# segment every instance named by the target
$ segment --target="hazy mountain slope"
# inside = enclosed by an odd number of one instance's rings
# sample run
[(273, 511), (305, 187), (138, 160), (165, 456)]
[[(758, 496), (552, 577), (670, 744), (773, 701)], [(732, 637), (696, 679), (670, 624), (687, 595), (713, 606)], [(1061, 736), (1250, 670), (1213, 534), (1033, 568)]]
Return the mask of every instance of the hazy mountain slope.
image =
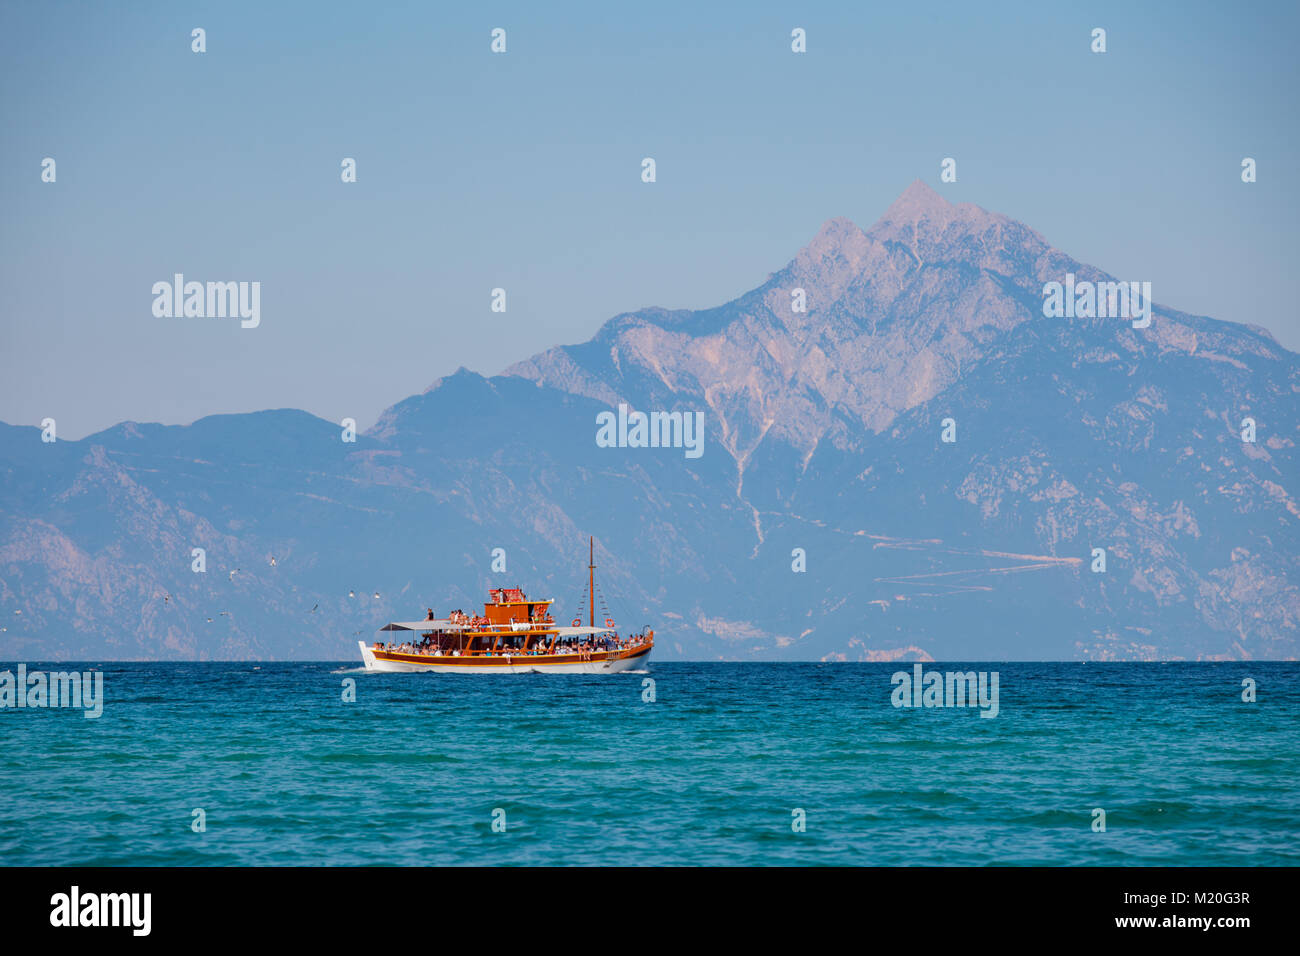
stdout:
[[(354, 638), (426, 608), (474, 607), (488, 587), (511, 582), (560, 599), (560, 615), (577, 612), (588, 533), (598, 537), (599, 578), (621, 625), (655, 624), (664, 656), (876, 659), (899, 657), (1293, 657), (1300, 653), (1300, 513), (1296, 451), (1300, 361), (1260, 330), (1159, 308), (1146, 330), (1119, 319), (1047, 319), (1042, 314), (1044, 282), (1108, 278), (1058, 251), (1026, 226), (970, 205), (952, 205), (915, 182), (868, 231), (836, 218), (762, 287), (707, 311), (646, 310), (612, 318), (589, 343), (552, 349), (490, 380), (463, 370), (393, 407), (353, 445), (334, 424), (291, 410), (207, 418), (186, 427), (125, 424), (78, 442), (41, 443), (39, 429), (0, 425), (0, 655), (11, 657), (351, 657)], [(597, 448), (596, 416), (624, 402), (636, 409), (705, 413), (704, 456), (689, 459), (681, 448)], [(508, 575), (490, 573), (494, 547), (507, 550)], [(1090, 571), (1092, 547), (1107, 549), (1107, 573)], [(1257, 443), (1239, 440), (1244, 416), (1258, 421)], [(207, 573), (191, 571), (191, 548), (207, 549)], [(940, 442), (941, 420), (956, 420), (957, 442)], [(808, 571), (792, 572), (792, 549), (804, 549)], [(795, 289), (805, 293), (807, 312), (791, 309)]]

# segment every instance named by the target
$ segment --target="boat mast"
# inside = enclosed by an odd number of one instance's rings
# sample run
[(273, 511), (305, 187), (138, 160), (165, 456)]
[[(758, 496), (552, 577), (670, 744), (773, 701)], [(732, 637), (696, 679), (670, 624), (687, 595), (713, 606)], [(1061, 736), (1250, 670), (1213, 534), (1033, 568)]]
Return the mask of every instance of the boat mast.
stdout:
[(589, 608), (590, 616), (588, 625), (594, 629), (594, 537), (589, 537), (589, 544)]

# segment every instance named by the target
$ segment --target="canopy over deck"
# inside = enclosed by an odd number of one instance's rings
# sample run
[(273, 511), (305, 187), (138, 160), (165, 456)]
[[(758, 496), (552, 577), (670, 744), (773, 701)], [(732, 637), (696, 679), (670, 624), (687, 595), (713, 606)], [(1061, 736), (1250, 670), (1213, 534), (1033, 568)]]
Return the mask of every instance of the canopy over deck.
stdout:
[(534, 631), (542, 631), (556, 634), (560, 637), (574, 637), (608, 633), (612, 633), (617, 629), (610, 627), (569, 626), (550, 626), (537, 623), (519, 622), (513, 625), (475, 625), (458, 623), (445, 619), (409, 622), (392, 622), (379, 629), (381, 632), (404, 631), (425, 632), (432, 631), (455, 632), (478, 632), (508, 630), (513, 632)]
[(459, 631), (473, 629), (469, 625), (453, 622), (448, 619), (436, 619), (413, 622), (394, 622), (386, 625), (379, 631)]

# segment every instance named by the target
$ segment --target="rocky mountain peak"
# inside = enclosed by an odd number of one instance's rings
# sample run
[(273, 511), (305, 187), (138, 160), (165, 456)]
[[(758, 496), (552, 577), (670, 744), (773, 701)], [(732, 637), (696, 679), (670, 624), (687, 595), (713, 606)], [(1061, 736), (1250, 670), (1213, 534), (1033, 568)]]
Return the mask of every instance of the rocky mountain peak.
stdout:
[(917, 223), (926, 219), (947, 219), (956, 211), (956, 207), (920, 179), (915, 179), (890, 206), (879, 219), (878, 224), (889, 223), (901, 224), (906, 223)]

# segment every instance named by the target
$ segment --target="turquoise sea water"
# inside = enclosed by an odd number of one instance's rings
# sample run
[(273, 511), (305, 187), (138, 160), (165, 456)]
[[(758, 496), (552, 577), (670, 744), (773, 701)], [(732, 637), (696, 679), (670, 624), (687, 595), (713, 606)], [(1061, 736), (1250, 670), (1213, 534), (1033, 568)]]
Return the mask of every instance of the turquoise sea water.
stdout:
[[(102, 664), (106, 700), (102, 717), (87, 720), (76, 710), (0, 709), (0, 857), (5, 865), (594, 864), (1257, 865), (1300, 864), (1300, 664), (1235, 662), (1222, 664), (929, 664), (925, 670), (998, 670), (999, 715), (981, 719), (978, 708), (908, 709), (891, 706), (891, 675), (911, 664), (650, 664), (643, 672), (609, 676), (369, 674), (348, 663)], [(1242, 678), (1257, 681), (1258, 702), (1242, 702)], [(1106, 810), (1106, 833), (1093, 832), (1093, 808)], [(206, 811), (206, 832), (192, 832), (195, 808)], [(29, 670), (71, 670), (74, 665), (26, 663)], [(806, 832), (791, 830), (796, 808), (805, 811)], [(348, 678), (356, 681), (356, 702), (341, 699)], [(655, 701), (643, 701), (646, 678), (654, 680)], [(505, 832), (493, 831), (495, 810), (504, 811)]]

